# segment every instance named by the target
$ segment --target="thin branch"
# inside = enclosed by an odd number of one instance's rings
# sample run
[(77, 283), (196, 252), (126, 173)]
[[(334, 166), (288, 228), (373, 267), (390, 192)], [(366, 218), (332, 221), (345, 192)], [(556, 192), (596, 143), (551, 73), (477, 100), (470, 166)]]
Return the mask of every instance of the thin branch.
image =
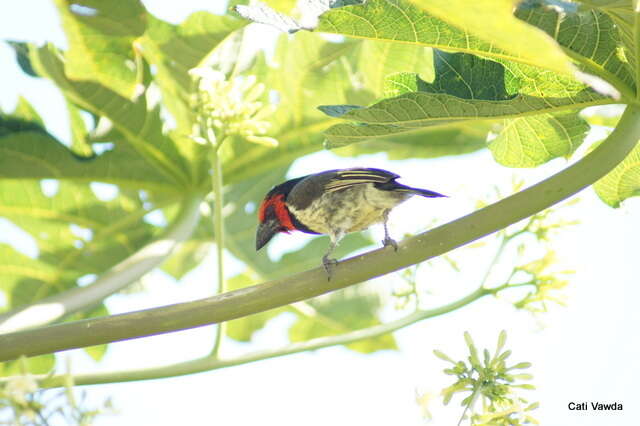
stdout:
[[(479, 288), (469, 294), (455, 301), (437, 308), (426, 310), (418, 310), (404, 317), (397, 320), (355, 331), (334, 336), (321, 337), (298, 343), (291, 343), (282, 348), (257, 351), (229, 359), (215, 359), (209, 356), (181, 363), (146, 369), (127, 370), (102, 373), (73, 375), (74, 385), (84, 385), (155, 379), (191, 374), (245, 364), (253, 362), (318, 349), (347, 344), (366, 339), (373, 338), (390, 333), (423, 320), (449, 313), (469, 304), (491, 293), (485, 289)], [(44, 375), (35, 377), (39, 382), (39, 386), (45, 388), (63, 386), (65, 375), (57, 375), (51, 376)], [(0, 383), (7, 380), (3, 378)]]
[(129, 257), (113, 267), (91, 284), (85, 287), (77, 287), (51, 297), (40, 300), (34, 304), (7, 312), (0, 315), (0, 333), (6, 333), (33, 327), (49, 324), (63, 317), (96, 305), (108, 296), (122, 289), (155, 268), (167, 258), (178, 244), (191, 236), (199, 220), (199, 208), (203, 195), (195, 194), (185, 198), (180, 211), (172, 224), (168, 227), (163, 236), (148, 244)]
[(633, 31), (634, 39), (634, 53), (635, 61), (633, 62), (635, 65), (635, 72), (636, 94), (636, 99), (640, 99), (640, 32), (640, 0), (633, 0), (634, 23), (634, 27)]
[[(217, 283), (216, 294), (220, 294), (226, 291), (224, 271), (224, 250), (225, 248), (223, 208), (224, 203), (223, 194), (223, 170), (219, 154), (219, 150), (225, 139), (218, 141), (211, 149), (210, 160), (212, 173), (212, 188), (214, 196), (213, 216), (214, 224), (214, 232), (216, 243), (217, 275)], [(222, 340), (224, 336), (226, 327), (225, 323), (220, 323), (216, 328), (214, 342), (210, 356), (216, 357), (219, 352)]]
[(31, 356), (175, 331), (226, 321), (275, 308), (349, 286), (435, 257), (497, 231), (547, 208), (565, 199), (597, 181), (621, 162), (634, 147), (640, 135), (640, 108), (629, 104), (615, 129), (604, 142), (578, 162), (547, 179), (533, 186), (466, 216), (401, 242), (397, 254), (386, 247), (339, 262), (330, 282), (321, 267), (291, 276), (236, 290), (205, 299), (124, 314), (72, 322), (19, 332), (0, 335), (0, 361), (15, 359), (22, 355)]
[(468, 404), (466, 405), (464, 410), (456, 426), (460, 426), (465, 418), (466, 413), (471, 409), (475, 403), (478, 396), (479, 396), (480, 386), (481, 385), (476, 385), (476, 386), (472, 394), (472, 397)]

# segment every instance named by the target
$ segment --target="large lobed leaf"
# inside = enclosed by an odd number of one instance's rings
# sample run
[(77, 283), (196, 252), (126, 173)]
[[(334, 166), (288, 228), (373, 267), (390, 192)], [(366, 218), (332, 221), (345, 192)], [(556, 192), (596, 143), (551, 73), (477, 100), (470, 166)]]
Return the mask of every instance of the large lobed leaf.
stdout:
[(141, 72), (133, 44), (134, 40), (144, 33), (146, 24), (146, 11), (141, 2), (137, 0), (122, 2), (108, 2), (97, 0), (55, 0), (69, 44), (69, 49), (66, 54), (68, 79), (77, 80), (85, 80), (97, 82), (125, 98), (133, 98), (139, 89)]
[[(196, 12), (178, 25), (173, 25), (149, 15), (147, 31), (139, 41), (143, 49), (143, 56), (150, 63), (158, 68), (153, 80), (161, 88), (164, 103), (176, 121), (177, 131), (188, 134), (191, 132), (195, 117), (191, 103), (191, 95), (194, 89), (192, 79), (188, 72), (193, 68), (206, 65), (211, 66), (220, 66), (220, 63), (204, 64), (216, 51), (224, 46), (226, 41), (240, 29), (245, 26), (247, 22), (228, 16), (219, 16), (204, 12)], [(237, 58), (238, 53), (225, 51), (233, 58)]]
[[(347, 289), (335, 292), (327, 296), (317, 298), (310, 301), (310, 305), (315, 311), (314, 315), (298, 318), (289, 331), (290, 340), (295, 342), (308, 340), (314, 338), (341, 334), (381, 324), (376, 312), (380, 309), (380, 301), (378, 296), (359, 287), (354, 289)], [(397, 349), (395, 338), (389, 333), (384, 335), (351, 343), (345, 346), (353, 350), (364, 353), (368, 353), (388, 349)]]
[(632, 69), (636, 70), (638, 65), (637, 51), (636, 16), (634, 9), (634, 0), (582, 0), (582, 7), (587, 8), (592, 7), (594, 12), (608, 15), (615, 24), (614, 32), (618, 33), (623, 49), (620, 49), (620, 46), (616, 48), (616, 56), (624, 57)]
[(86, 81), (78, 81), (67, 78), (65, 65), (58, 51), (50, 45), (39, 48), (32, 47), (30, 57), (33, 64), (39, 75), (49, 78), (61, 89), (66, 97), (82, 108), (98, 116), (107, 118), (118, 131), (118, 144), (126, 144), (128, 149), (134, 150), (141, 156), (160, 174), (173, 181), (175, 185), (187, 185), (188, 177), (187, 167), (179, 153), (175, 142), (163, 134), (159, 109), (148, 104), (144, 96), (140, 96), (134, 101), (124, 98), (108, 88), (97, 83)]
[(423, 10), (467, 34), (471, 34), (491, 44), (488, 55), (510, 60), (536, 66), (565, 74), (572, 74), (572, 64), (555, 40), (538, 29), (516, 18), (513, 13), (514, 8), (519, 4), (521, 0), (410, 0)]
[[(115, 264), (129, 256), (151, 240), (158, 229), (142, 220), (147, 211), (137, 194), (122, 192), (113, 199), (106, 202), (98, 199), (88, 185), (64, 181), (60, 181), (56, 193), (45, 195), (39, 182), (31, 180), (1, 180), (0, 185), (0, 216), (6, 218), (31, 236), (37, 245), (37, 258), (31, 259), (16, 255), (3, 258), (4, 272), (19, 270), (26, 272), (25, 265), (34, 264), (33, 271), (39, 271), (37, 276), (27, 274), (9, 279), (3, 275), (1, 282), (9, 303), (7, 307), (13, 309), (78, 285), (77, 280), (82, 277), (102, 273)], [(15, 259), (15, 269), (9, 259)]]
[(597, 9), (582, 11), (564, 11), (554, 7), (546, 7), (535, 2), (525, 2), (515, 13), (521, 19), (539, 28), (556, 39), (559, 44), (566, 49), (567, 53), (579, 61), (579, 65), (588, 72), (604, 78), (625, 94), (632, 93), (635, 89), (632, 63), (628, 61), (631, 56), (624, 53), (619, 32), (620, 27), (616, 25), (609, 15)]
[(131, 188), (138, 188), (161, 192), (170, 193), (177, 191), (174, 182), (147, 162), (139, 153), (126, 146), (121, 146), (117, 149), (108, 151), (98, 156), (81, 157), (48, 133), (39, 123), (39, 118), (30, 114), (31, 106), (23, 99), (12, 115), (0, 114), (0, 177), (16, 179), (67, 179), (86, 182), (97, 181), (111, 183)]
[[(373, 137), (386, 138), (412, 135), (421, 128), (435, 133), (434, 126), (445, 126), (458, 131), (461, 124), (481, 120), (503, 119), (503, 130), (490, 146), (498, 162), (511, 167), (530, 167), (541, 164), (558, 156), (568, 156), (580, 145), (589, 126), (574, 112), (564, 111), (604, 101), (602, 97), (591, 91), (582, 84), (555, 74), (547, 77), (556, 77), (542, 80), (540, 71), (532, 67), (516, 66), (505, 67), (499, 63), (465, 54), (452, 54), (434, 51), (435, 78), (430, 84), (412, 73), (393, 74), (387, 78), (385, 94), (393, 96), (369, 107), (341, 106), (324, 107), (325, 111), (359, 123), (334, 125), (325, 132), (331, 147), (337, 147)], [(482, 143), (482, 128), (485, 136), (490, 126), (483, 124), (476, 129), (476, 143)], [(455, 149), (453, 139), (446, 139), (441, 143), (451, 143)], [(442, 131), (441, 137), (453, 135)], [(469, 144), (474, 139), (466, 139)]]
[(348, 6), (332, 9), (321, 16), (317, 30), (363, 38), (401, 42), (477, 54), (542, 67), (566, 74), (571, 74), (570, 62), (555, 42), (543, 33), (515, 19), (512, 12), (514, 1), (510, 0), (493, 1), (487, 0), (472, 3), (463, 1), (415, 1), (420, 7), (403, 0), (370, 0), (360, 5)]
[(613, 207), (619, 207), (622, 202), (630, 197), (640, 195), (640, 143), (634, 149), (615, 169), (594, 184), (594, 188), (599, 197), (606, 203)]
[(503, 128), (499, 135), (489, 143), (489, 147), (496, 161), (501, 164), (512, 167), (533, 167), (543, 164), (552, 159), (571, 155), (583, 141), (590, 126), (574, 112), (566, 113), (544, 114), (507, 120), (503, 123)]

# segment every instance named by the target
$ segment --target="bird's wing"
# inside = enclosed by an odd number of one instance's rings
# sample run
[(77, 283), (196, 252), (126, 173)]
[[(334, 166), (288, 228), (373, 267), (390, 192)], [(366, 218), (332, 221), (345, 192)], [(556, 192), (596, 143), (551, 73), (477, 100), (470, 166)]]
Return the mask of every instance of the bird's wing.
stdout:
[(351, 186), (369, 183), (386, 183), (399, 177), (398, 175), (384, 170), (372, 168), (353, 168), (334, 171), (334, 174), (324, 185), (325, 192), (332, 192), (344, 189)]
[(320, 173), (307, 176), (294, 186), (287, 198), (287, 202), (296, 208), (306, 208), (316, 199), (327, 193), (344, 189), (356, 185), (371, 183), (387, 183), (399, 177), (398, 175), (384, 170), (372, 168), (352, 168), (350, 169), (331, 170)]

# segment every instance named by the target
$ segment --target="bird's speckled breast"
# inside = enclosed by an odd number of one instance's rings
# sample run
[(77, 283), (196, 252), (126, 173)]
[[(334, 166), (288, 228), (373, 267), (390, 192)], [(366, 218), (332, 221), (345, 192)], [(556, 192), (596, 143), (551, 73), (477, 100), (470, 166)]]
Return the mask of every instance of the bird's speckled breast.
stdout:
[(290, 211), (311, 230), (325, 234), (347, 233), (359, 231), (366, 229), (373, 224), (382, 222), (385, 211), (393, 208), (409, 198), (412, 194), (378, 190), (371, 184), (364, 184), (354, 186), (341, 190), (324, 194), (319, 198), (313, 201), (309, 207), (299, 210), (289, 206)]

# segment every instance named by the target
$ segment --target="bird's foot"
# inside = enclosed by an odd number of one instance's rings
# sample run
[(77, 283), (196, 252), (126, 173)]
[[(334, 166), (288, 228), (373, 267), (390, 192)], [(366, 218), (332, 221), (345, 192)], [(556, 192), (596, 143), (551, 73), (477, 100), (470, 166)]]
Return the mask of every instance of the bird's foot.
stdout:
[(389, 245), (393, 247), (396, 252), (398, 251), (398, 243), (390, 237), (386, 236), (382, 241), (384, 247), (390, 246)]
[(338, 260), (329, 258), (328, 255), (324, 255), (322, 259), (322, 263), (324, 268), (327, 273), (328, 280), (329, 282), (332, 276), (332, 270), (337, 266), (338, 262)]

